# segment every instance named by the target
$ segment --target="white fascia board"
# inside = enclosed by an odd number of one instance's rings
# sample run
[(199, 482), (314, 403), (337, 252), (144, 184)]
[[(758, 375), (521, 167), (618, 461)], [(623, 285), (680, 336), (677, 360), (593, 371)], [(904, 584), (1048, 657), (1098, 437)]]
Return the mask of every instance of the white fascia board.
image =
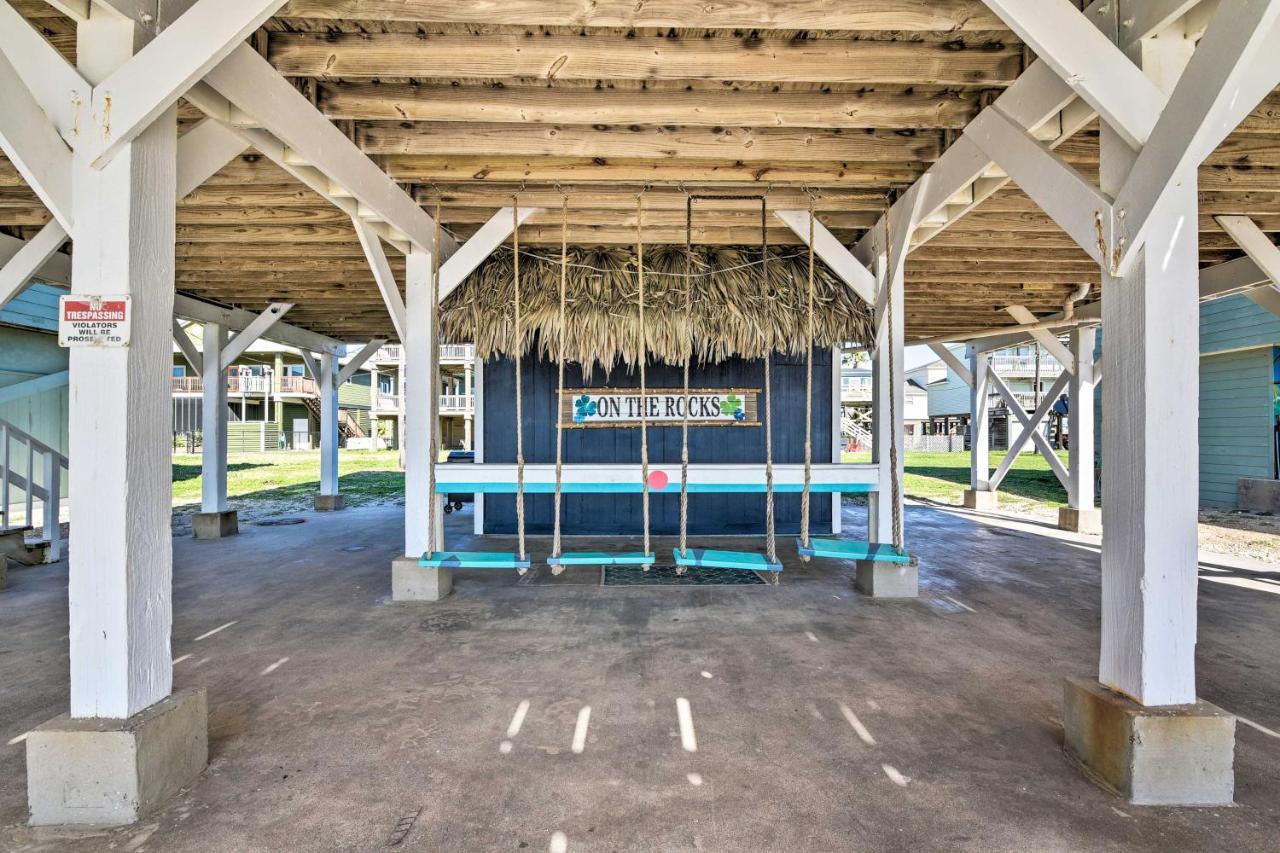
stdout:
[(530, 216), (541, 212), (541, 208), (518, 208), (513, 222), (513, 208), (505, 207), (500, 209), (453, 254), (442, 260), (439, 270), (440, 279), (439, 298), (442, 303), (456, 287), (503, 243), (511, 236), (517, 224), (523, 224)]
[[(174, 315), (203, 323), (216, 323), (236, 332), (245, 329), (258, 318), (257, 314), (245, 310), (218, 305), (193, 298), (184, 294), (175, 294)], [(338, 356), (345, 355), (346, 344), (338, 340), (285, 323), (277, 323), (269, 331), (267, 337), (275, 342), (303, 350), (328, 353)]]
[[(205, 80), (217, 91), (320, 172), (420, 248), (429, 251), (433, 244), (434, 222), (418, 204), (363, 152), (325, 117), (266, 61), (248, 46), (240, 45), (205, 76)], [(457, 248), (457, 242), (447, 233), (443, 235), (442, 253), (449, 257)]]
[(810, 242), (810, 226), (813, 230), (813, 251), (839, 279), (845, 283), (861, 299), (868, 305), (875, 306), (876, 283), (875, 276), (814, 216), (812, 222), (809, 210), (774, 210), (774, 215), (780, 220), (808, 246)]
[(232, 51), (244, 45), (244, 40), (284, 5), (285, 0), (199, 0), (93, 90), (93, 109), (110, 135), (83, 141), (89, 148), (86, 159), (96, 168), (104, 167), (113, 156)]
[(0, 52), (0, 149), (6, 154), (26, 183), (67, 232), (72, 231), (72, 154), (54, 126), (5, 55)]

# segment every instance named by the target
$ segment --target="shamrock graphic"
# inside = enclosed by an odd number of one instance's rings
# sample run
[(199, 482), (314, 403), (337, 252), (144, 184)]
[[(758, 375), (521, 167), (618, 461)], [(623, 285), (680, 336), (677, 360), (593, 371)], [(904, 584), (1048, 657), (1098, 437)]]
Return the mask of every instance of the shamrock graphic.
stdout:
[(575, 413), (573, 418), (575, 422), (581, 423), (588, 417), (596, 414), (597, 410), (597, 405), (591, 401), (588, 395), (584, 394), (575, 401)]
[(742, 406), (742, 402), (735, 394), (730, 393), (721, 404), (721, 412), (732, 416), (735, 420), (740, 421), (745, 420), (745, 411)]

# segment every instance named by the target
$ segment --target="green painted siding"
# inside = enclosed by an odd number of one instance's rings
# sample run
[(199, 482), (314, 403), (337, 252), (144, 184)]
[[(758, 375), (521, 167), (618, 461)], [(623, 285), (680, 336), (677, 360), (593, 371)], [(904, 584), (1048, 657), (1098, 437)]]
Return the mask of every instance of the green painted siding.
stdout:
[(228, 453), (259, 452), (263, 449), (265, 440), (265, 449), (269, 451), (277, 449), (279, 430), (274, 422), (248, 421), (250, 422), (229, 422), (228, 427)]
[(1273, 469), (1272, 350), (1269, 346), (1242, 351), (1202, 357), (1200, 369), (1200, 499), (1202, 506), (1235, 507), (1237, 499), (1237, 481), (1241, 478), (1271, 478), (1276, 475)]
[(366, 372), (357, 372), (348, 382), (339, 387), (338, 396), (339, 406), (343, 408), (369, 408), (371, 404), (371, 396), (370, 375)]
[(1243, 296), (1236, 295), (1201, 304), (1200, 323), (1201, 353), (1206, 354), (1280, 343), (1280, 318)]

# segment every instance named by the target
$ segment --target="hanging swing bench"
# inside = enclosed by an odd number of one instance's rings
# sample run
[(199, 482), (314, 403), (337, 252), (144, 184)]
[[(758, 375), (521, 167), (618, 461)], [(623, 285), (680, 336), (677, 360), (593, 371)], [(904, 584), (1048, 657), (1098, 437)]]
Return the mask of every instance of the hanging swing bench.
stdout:
[[(643, 550), (639, 552), (612, 553), (595, 551), (583, 552), (566, 552), (562, 550), (561, 507), (563, 488), (563, 425), (561, 417), (556, 419), (556, 449), (554, 507), (554, 524), (552, 553), (547, 562), (556, 575), (568, 567), (639, 566), (646, 571), (655, 564), (655, 556), (650, 546), (650, 517), (648, 423), (646, 410), (642, 405), (640, 424), (641, 448), (641, 484), (643, 512)], [(562, 199), (559, 299), (558, 391), (557, 400), (564, 396), (566, 317), (568, 260), (568, 196), (563, 194)], [(637, 299), (639, 329), (643, 343), (645, 326), (645, 274), (642, 231), (644, 206), (642, 192), (637, 196), (636, 239), (638, 292)], [(642, 347), (638, 367), (640, 398), (645, 399), (647, 394), (646, 373), (646, 355)]]

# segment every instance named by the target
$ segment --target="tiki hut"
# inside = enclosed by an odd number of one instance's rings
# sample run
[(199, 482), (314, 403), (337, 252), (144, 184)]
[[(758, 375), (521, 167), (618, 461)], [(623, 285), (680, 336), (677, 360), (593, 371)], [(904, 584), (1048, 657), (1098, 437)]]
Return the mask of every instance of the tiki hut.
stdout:
[[(729, 247), (698, 247), (690, 258), (683, 246), (664, 245), (645, 248), (645, 317), (643, 341), (639, 322), (637, 265), (634, 250), (618, 247), (569, 250), (567, 271), (565, 353), (559, 353), (561, 260), (558, 249), (521, 250), (521, 330), (515, 336), (513, 255), (509, 247), (495, 253), (451, 294), (442, 307), (442, 336), (445, 341), (474, 341), (478, 358), (533, 352), (549, 359), (580, 363), (585, 370), (635, 366), (642, 351), (659, 361), (681, 364), (692, 344), (694, 361), (701, 363), (737, 358), (757, 359), (774, 352), (802, 355), (808, 334), (808, 252), (791, 248), (770, 251), (767, 263), (762, 264), (760, 250)], [(816, 263), (813, 343), (820, 347), (872, 340), (872, 320), (868, 309), (849, 288)]]

